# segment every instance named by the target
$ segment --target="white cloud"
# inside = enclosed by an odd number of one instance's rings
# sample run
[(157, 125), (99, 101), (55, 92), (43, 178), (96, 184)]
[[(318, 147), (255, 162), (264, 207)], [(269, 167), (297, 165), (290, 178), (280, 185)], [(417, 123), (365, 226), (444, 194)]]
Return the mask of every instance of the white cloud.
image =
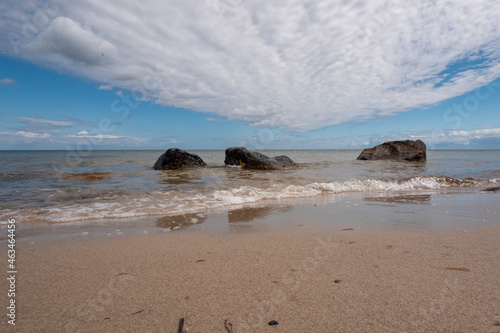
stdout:
[(49, 138), (50, 136), (50, 134), (46, 133), (37, 133), (21, 131), (19, 131), (15, 133), (16, 135), (21, 136), (27, 138)]
[(81, 131), (74, 135), (68, 135), (68, 137), (77, 138), (86, 138), (105, 139), (113, 139), (124, 138), (121, 136), (112, 135), (100, 134), (90, 134), (86, 131)]
[[(120, 145), (133, 144), (138, 144), (145, 143), (150, 141), (150, 139), (146, 138), (135, 137), (129, 136), (121, 136), (106, 134), (98, 133), (92, 134), (86, 131), (81, 131), (76, 134), (71, 134), (64, 136), (68, 138), (87, 139), (93, 142), (97, 142), (100, 144), (105, 143), (100, 141), (101, 139), (106, 139), (107, 141), (111, 140), (115, 143), (120, 143)], [(96, 141), (97, 138), (99, 141)], [(118, 139), (120, 140), (113, 140)]]
[[(306, 0), (275, 1), (209, 0), (196, 2), (177, 0), (160, 3), (154, 0), (109, 2), (94, 0), (75, 1), (60, 6), (45, 24), (39, 24), (32, 36), (23, 36), (27, 22), (32, 22), (37, 5), (35, 0), (25, 1), (8, 0), (0, 4), (0, 26), (13, 43), (14, 47), (6, 40), (0, 41), (0, 50), (22, 49), (17, 55), (33, 61), (42, 62), (123, 89), (134, 91), (140, 100), (155, 99), (157, 103), (211, 113), (230, 119), (247, 121), (259, 126), (279, 126), (290, 130), (305, 131), (344, 122), (359, 121), (378, 116), (390, 116), (410, 109), (432, 105), (480, 87), (500, 77), (500, 7), (497, 0), (449, 1), (372, 0), (325, 2)], [(482, 66), (471, 66), (475, 60)]]
[(113, 86), (111, 85), (105, 85), (101, 84), (98, 88), (100, 90), (112, 90), (113, 88)]
[(4, 79), (0, 79), (0, 83), (1, 85), (5, 85), (5, 86), (13, 84), (15, 81), (11, 79), (7, 78), (2, 78)]
[(410, 135), (411, 139), (419, 139), (425, 142), (430, 147), (443, 143), (451, 144), (455, 144), (468, 145), (474, 140), (480, 140), (489, 139), (493, 138), (500, 139), (500, 128), (488, 128), (490, 129), (470, 130), (459, 130), (461, 131), (453, 130), (446, 130), (437, 131), (433, 133), (425, 133)]
[(47, 125), (54, 126), (59, 126), (63, 127), (72, 126), (74, 125), (74, 123), (70, 121), (62, 121), (52, 120), (40, 118), (21, 116), (12, 115), (8, 114), (1, 114), (0, 112), (0, 117), (5, 117), (19, 119), (24, 120), (31, 123)]

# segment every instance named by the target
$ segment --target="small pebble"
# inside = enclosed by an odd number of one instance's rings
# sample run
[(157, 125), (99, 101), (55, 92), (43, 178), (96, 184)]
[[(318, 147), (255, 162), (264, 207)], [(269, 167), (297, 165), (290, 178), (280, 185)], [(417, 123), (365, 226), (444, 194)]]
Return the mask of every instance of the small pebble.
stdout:
[(444, 214), (448, 214), (448, 211), (443, 211)]
[(122, 232), (118, 232), (117, 231), (116, 235), (120, 236), (124, 234)]
[(482, 223), (486, 222), (483, 218), (481, 221), (482, 222), (484, 222)]
[(272, 320), (267, 324), (272, 325), (278, 325), (279, 324), (278, 321)]
[(168, 232), (172, 230), (167, 228), (162, 230), (165, 232)]
[(176, 226), (171, 229), (173, 230), (177, 230), (181, 228), (178, 226)]
[(337, 283), (341, 283), (343, 281), (341, 280), (336, 280), (333, 282)]
[(90, 232), (82, 232), (82, 236), (87, 236), (89, 233)]
[(142, 234), (148, 234), (148, 231), (143, 231)]

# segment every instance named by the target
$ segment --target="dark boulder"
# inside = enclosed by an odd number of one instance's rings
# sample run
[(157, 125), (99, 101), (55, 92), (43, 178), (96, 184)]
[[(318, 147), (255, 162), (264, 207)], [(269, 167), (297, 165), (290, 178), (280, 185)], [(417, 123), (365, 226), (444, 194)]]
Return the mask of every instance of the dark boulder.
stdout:
[(154, 165), (154, 170), (179, 169), (185, 167), (199, 167), (206, 166), (206, 163), (198, 156), (177, 148), (169, 148), (165, 153), (160, 156)]
[(500, 186), (498, 187), (491, 187), (483, 189), (482, 191), (493, 192), (500, 192)]
[(225, 165), (236, 165), (248, 169), (277, 170), (295, 168), (299, 166), (286, 156), (282, 156), (270, 157), (258, 152), (252, 152), (243, 147), (232, 147), (225, 150)]
[(403, 141), (393, 141), (384, 143), (371, 148), (365, 148), (357, 158), (357, 160), (386, 160), (384, 159), (403, 161), (421, 162), (426, 161), (426, 144), (420, 140), (412, 141), (414, 140), (407, 140)]

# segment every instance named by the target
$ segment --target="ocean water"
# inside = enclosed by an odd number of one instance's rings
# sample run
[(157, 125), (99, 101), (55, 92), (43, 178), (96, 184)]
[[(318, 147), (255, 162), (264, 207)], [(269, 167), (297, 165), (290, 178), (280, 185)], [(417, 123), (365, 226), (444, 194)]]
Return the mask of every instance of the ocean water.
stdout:
[(43, 222), (48, 223), (59, 223), (79, 221), (134, 218), (150, 216), (169, 216), (215, 210), (229, 210), (258, 202), (287, 200), (288, 205), (293, 198), (306, 198), (360, 195), (372, 198), (416, 198), (421, 194), (446, 193), (450, 195), (477, 192), (487, 187), (500, 186), (500, 151), (428, 151), (428, 160), (424, 163), (385, 161), (356, 161), (360, 150), (307, 150), (261, 151), (269, 156), (286, 155), (301, 165), (297, 169), (278, 171), (247, 170), (237, 167), (224, 167), (224, 151), (189, 151), (197, 154), (209, 165), (205, 168), (161, 171), (152, 170), (153, 164), (164, 151), (92, 151), (85, 154), (63, 151), (0, 151), (0, 220), (3, 225), (12, 217), (19, 223)]

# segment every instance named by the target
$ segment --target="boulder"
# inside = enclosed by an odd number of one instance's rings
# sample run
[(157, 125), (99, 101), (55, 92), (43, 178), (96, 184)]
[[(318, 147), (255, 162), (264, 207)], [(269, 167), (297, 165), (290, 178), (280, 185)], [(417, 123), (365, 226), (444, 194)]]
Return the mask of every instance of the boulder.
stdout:
[(207, 165), (198, 155), (189, 153), (183, 150), (176, 148), (169, 148), (165, 153), (160, 156), (154, 165), (154, 170), (179, 169), (185, 167), (202, 167)]
[(276, 170), (280, 170), (298, 167), (298, 165), (286, 156), (282, 156), (270, 157), (258, 152), (252, 152), (243, 147), (232, 147), (225, 150), (225, 165), (236, 165), (248, 169)]
[(493, 192), (500, 192), (500, 186), (498, 187), (490, 187), (482, 190), (482, 191)]
[(421, 162), (426, 161), (426, 144), (420, 140), (412, 141), (414, 140), (407, 140), (403, 141), (393, 141), (384, 143), (371, 148), (365, 148), (357, 158), (357, 160), (386, 160), (384, 159), (403, 161)]

